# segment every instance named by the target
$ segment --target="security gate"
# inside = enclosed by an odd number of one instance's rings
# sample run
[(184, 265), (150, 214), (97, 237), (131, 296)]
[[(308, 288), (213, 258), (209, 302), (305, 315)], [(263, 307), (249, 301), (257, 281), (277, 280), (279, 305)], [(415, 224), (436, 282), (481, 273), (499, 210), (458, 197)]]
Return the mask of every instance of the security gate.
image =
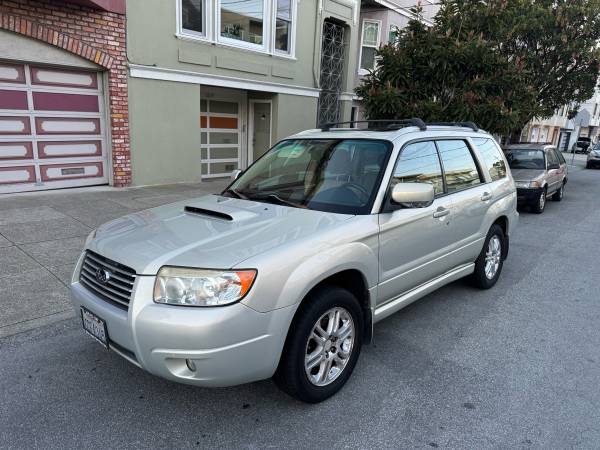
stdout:
[(317, 125), (320, 126), (326, 123), (338, 122), (340, 115), (340, 94), (342, 90), (344, 62), (344, 26), (330, 21), (324, 21), (321, 54), (320, 85), (321, 90), (319, 98)]
[(100, 74), (95, 72), (38, 66), (26, 64), (0, 62), (0, 193), (15, 192), (103, 184), (108, 182), (104, 116), (104, 97)]

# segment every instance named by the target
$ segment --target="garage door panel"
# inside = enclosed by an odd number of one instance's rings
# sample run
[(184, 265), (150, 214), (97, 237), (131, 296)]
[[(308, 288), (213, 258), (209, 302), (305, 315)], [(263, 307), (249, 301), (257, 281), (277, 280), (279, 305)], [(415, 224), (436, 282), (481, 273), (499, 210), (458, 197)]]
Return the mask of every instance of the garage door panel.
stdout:
[(32, 142), (0, 142), (0, 160), (16, 160), (33, 159), (33, 146)]
[(55, 86), (66, 87), (73, 87), (85, 89), (98, 89), (98, 78), (97, 73), (93, 72), (67, 70), (35, 67), (31, 67), (31, 79), (33, 85)]
[(94, 118), (40, 117), (36, 117), (35, 121), (37, 134), (40, 135), (94, 135), (100, 134), (100, 119)]
[(24, 84), (26, 80), (24, 67), (23, 65), (19, 65), (0, 63), (0, 82), (22, 84)]
[(27, 135), (31, 133), (31, 125), (30, 121), (28, 117), (8, 116), (0, 116), (0, 135)]
[(93, 162), (89, 163), (54, 164), (50, 165), (41, 165), (40, 170), (42, 181), (52, 181), (67, 180), (87, 178), (100, 178), (104, 176), (103, 169), (103, 164), (100, 162)]
[(27, 92), (25, 91), (0, 89), (0, 109), (15, 110), (28, 110), (28, 105)]
[[(38, 92), (33, 92), (33, 106), (36, 111), (50, 111), (73, 112), (82, 112), (97, 113), (100, 111), (99, 104), (99, 100), (97, 95), (70, 94), (62, 93)], [(25, 105), (27, 105), (27, 100), (25, 97)]]
[(63, 141), (57, 142), (53, 141), (39, 142), (37, 144), (39, 158), (53, 158), (76, 157), (85, 157), (102, 156), (102, 142), (98, 140), (96, 141)]
[(35, 166), (31, 165), (31, 166), (4, 167), (0, 167), (0, 185), (4, 185), (26, 183), (30, 183), (35, 182)]

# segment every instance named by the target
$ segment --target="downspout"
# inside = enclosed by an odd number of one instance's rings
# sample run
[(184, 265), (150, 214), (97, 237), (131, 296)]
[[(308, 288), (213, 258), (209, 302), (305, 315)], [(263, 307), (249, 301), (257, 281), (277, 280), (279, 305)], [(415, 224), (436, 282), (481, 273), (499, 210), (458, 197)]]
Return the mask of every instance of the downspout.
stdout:
[(321, 20), (323, 5), (323, 0), (318, 0), (316, 3), (316, 9), (315, 32), (315, 42), (313, 56), (313, 72), (314, 84), (316, 88), (320, 88), (320, 80), (319, 71), (320, 65), (321, 43), (321, 33), (322, 27)]

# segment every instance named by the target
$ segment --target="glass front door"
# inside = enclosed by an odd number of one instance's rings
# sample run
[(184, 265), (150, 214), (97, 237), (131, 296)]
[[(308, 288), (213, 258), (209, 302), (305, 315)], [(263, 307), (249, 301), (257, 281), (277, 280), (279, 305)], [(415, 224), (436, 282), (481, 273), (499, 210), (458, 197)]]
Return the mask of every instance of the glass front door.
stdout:
[(271, 146), (271, 134), (272, 130), (271, 109), (271, 102), (267, 100), (250, 100), (250, 127), (249, 164), (257, 159), (265, 153)]

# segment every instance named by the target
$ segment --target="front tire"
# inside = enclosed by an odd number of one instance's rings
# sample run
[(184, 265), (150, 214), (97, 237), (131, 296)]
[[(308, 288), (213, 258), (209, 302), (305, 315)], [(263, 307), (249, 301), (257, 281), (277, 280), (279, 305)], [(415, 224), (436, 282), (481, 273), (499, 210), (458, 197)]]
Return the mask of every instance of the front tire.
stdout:
[(553, 194), (552, 199), (554, 201), (561, 202), (564, 196), (564, 189), (565, 185), (564, 180), (560, 188)]
[(309, 403), (318, 403), (337, 393), (350, 377), (358, 359), (362, 345), (364, 320), (360, 305), (355, 296), (347, 290), (334, 286), (323, 286), (309, 296), (301, 306), (290, 328), (274, 380), (282, 390), (298, 400)]
[(489, 230), (482, 250), (475, 263), (475, 270), (471, 277), (473, 285), (481, 289), (488, 289), (494, 286), (499, 278), (503, 265), (503, 250), (506, 244), (505, 237), (503, 230), (499, 225), (495, 224)]
[(531, 209), (533, 213), (539, 214), (543, 213), (545, 209), (546, 203), (547, 191), (545, 187), (540, 193), (540, 194), (537, 200), (531, 205)]

